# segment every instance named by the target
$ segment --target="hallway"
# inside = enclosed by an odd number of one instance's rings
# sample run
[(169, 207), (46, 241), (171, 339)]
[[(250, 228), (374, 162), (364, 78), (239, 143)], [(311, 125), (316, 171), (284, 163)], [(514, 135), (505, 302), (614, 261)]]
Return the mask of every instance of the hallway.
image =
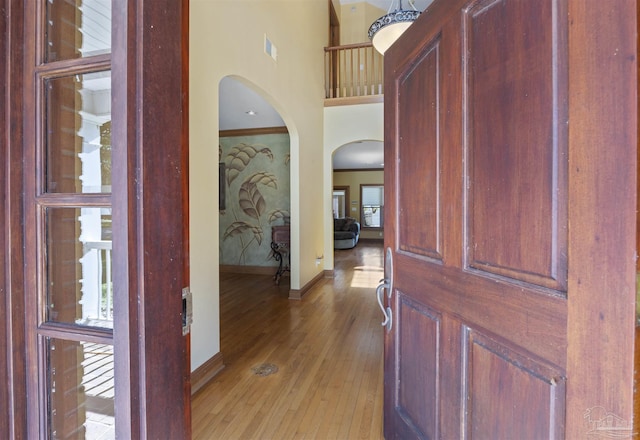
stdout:
[(194, 396), (192, 406), (193, 438), (234, 440), (255, 439), (381, 439), (383, 395), (382, 380), (383, 343), (382, 316), (375, 299), (375, 288), (382, 277), (383, 242), (365, 242), (350, 250), (335, 251), (335, 277), (322, 279), (307, 293), (302, 301), (289, 301), (287, 278), (277, 287), (269, 276), (221, 273), (220, 305), (221, 311), (221, 349), (226, 367), (205, 387)]

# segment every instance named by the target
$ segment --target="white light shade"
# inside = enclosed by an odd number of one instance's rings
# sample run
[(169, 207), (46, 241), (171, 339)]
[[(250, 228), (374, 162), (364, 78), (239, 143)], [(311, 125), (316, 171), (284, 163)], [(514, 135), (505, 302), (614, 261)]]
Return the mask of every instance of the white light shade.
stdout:
[(368, 31), (368, 35), (375, 49), (382, 54), (388, 49), (420, 15), (420, 11), (414, 10), (403, 10), (400, 3), (400, 8), (376, 20), (370, 27)]
[(379, 30), (372, 38), (372, 43), (375, 49), (382, 54), (389, 48), (412, 23), (410, 22), (400, 22), (398, 23), (390, 24)]

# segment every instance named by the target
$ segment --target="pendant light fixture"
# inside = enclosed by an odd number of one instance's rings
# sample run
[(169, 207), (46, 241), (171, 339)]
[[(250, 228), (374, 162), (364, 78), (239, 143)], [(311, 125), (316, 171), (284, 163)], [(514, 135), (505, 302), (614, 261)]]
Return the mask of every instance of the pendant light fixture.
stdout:
[(416, 9), (410, 1), (413, 10), (403, 9), (402, 4), (402, 0), (398, 0), (398, 7), (390, 13), (397, 0), (392, 0), (389, 10), (387, 14), (377, 19), (370, 27), (368, 31), (368, 36), (376, 50), (382, 54), (386, 51), (413, 22), (417, 19), (421, 12)]

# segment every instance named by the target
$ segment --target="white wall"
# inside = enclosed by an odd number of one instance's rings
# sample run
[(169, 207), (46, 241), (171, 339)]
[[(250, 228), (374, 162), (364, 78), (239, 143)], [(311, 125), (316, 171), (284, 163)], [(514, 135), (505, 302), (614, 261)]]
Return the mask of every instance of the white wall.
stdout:
[(324, 212), (324, 268), (331, 271), (334, 267), (333, 248), (333, 231), (332, 198), (333, 181), (332, 170), (332, 155), (335, 150), (348, 143), (360, 140), (375, 140), (384, 141), (383, 103), (366, 104), (325, 107), (324, 112), (324, 144), (323, 171), (325, 184), (323, 188)]
[[(218, 86), (221, 79), (230, 74), (260, 92), (281, 115), (289, 130), (291, 141), (291, 256), (292, 262), (291, 289), (300, 289), (323, 270), (315, 264), (316, 256), (322, 255), (324, 245), (323, 228), (323, 187), (322, 156), (323, 148), (324, 48), (328, 41), (328, 9), (326, 0), (190, 0), (190, 258), (191, 286), (194, 297), (194, 319), (191, 336), (191, 369), (196, 369), (219, 351), (219, 250), (217, 197), (218, 191)], [(276, 47), (278, 56), (276, 62), (263, 51), (265, 34)]]

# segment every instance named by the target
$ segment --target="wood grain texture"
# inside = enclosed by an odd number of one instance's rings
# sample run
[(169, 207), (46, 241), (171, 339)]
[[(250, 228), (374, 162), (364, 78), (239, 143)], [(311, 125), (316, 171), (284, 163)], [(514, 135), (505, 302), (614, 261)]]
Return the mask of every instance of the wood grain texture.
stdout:
[(6, 222), (2, 229), (7, 235), (4, 249), (4, 273), (7, 277), (0, 285), (6, 295), (5, 310), (11, 312), (4, 323), (9, 334), (6, 340), (8, 363), (2, 365), (10, 368), (8, 386), (11, 390), (8, 412), (8, 424), (0, 428), (0, 438), (26, 438), (28, 430), (27, 425), (27, 396), (26, 379), (20, 372), (26, 371), (25, 334), (24, 323), (19, 317), (24, 316), (25, 310), (24, 287), (24, 243), (22, 219), (23, 200), (24, 196), (20, 190), (24, 177), (22, 162), (23, 153), (20, 148), (8, 148), (14, 140), (23, 138), (23, 127), (21, 123), (23, 115), (23, 95), (20, 91), (23, 85), (24, 69), (23, 59), (24, 55), (23, 32), (24, 2), (17, 0), (5, 0), (3, 4), (7, 25), (3, 49), (2, 59), (7, 61), (4, 71), (5, 77), (1, 83), (8, 85), (4, 89), (7, 94), (2, 105), (6, 104), (5, 109), (13, 110), (8, 117), (3, 117), (1, 125), (7, 130), (0, 136), (0, 153), (7, 161), (0, 161), (5, 168), (6, 175), (1, 179), (0, 192), (7, 195), (4, 201), (4, 216)]
[(478, 270), (566, 292), (566, 221), (566, 168), (567, 132), (566, 63), (562, 62), (566, 57), (567, 20), (553, 19), (567, 14), (561, 4), (546, 0), (537, 2), (505, 1), (475, 2), (466, 15), (465, 29), (466, 76), (468, 105), (465, 109), (468, 123), (466, 148), (468, 181), (467, 258), (469, 266)]
[(183, 118), (178, 114), (183, 107), (183, 58), (182, 47), (183, 3), (174, 1), (126, 1), (114, 0), (113, 5), (112, 113), (113, 121), (112, 143), (128, 148), (114, 148), (112, 153), (113, 207), (113, 253), (118, 255), (113, 266), (114, 285), (115, 307), (119, 309), (114, 322), (116, 388), (116, 434), (118, 438), (186, 438), (189, 433), (185, 413), (189, 411), (190, 400), (183, 379), (189, 376), (187, 339), (182, 336), (182, 288), (186, 286), (183, 262), (188, 258), (184, 241), (184, 197), (185, 169)]
[[(432, 351), (451, 366), (476, 358), (471, 377), (462, 380), (440, 367), (440, 395), (436, 394), (442, 438), (460, 438), (466, 433), (501, 439), (505, 428), (524, 437), (549, 436), (583, 438), (611, 416), (627, 430), (632, 419), (630, 398), (633, 387), (633, 326), (634, 322), (637, 125), (636, 1), (588, 5), (578, 0), (545, 0), (541, 3), (512, 0), (436, 0), (385, 54), (385, 222), (385, 243), (394, 253), (394, 274), (391, 307), (396, 318), (398, 294), (441, 315), (442, 345)], [(412, 335), (414, 346), (430, 349), (423, 341), (433, 332), (418, 319), (397, 319), (385, 340), (385, 435), (389, 438), (421, 437), (423, 427), (398, 410), (413, 404), (410, 412), (431, 420), (418, 394), (431, 391), (427, 381), (404, 362), (424, 363), (428, 356), (401, 357), (399, 345)], [(407, 231), (402, 217), (411, 210), (401, 193), (414, 191), (412, 203), (421, 203), (436, 193), (446, 221), (441, 223), (442, 260), (425, 258), (418, 245), (439, 241), (434, 228), (425, 231), (432, 236), (417, 238), (418, 246), (405, 247)], [(428, 123), (435, 117), (426, 103), (437, 101), (424, 90), (437, 79), (442, 111), (437, 113), (441, 156), (432, 154), (421, 126), (407, 122), (407, 116)], [(469, 411), (469, 401), (484, 409), (491, 402), (519, 402), (519, 389), (528, 390), (527, 406), (508, 405), (513, 415), (508, 421), (501, 412), (461, 421), (450, 415), (451, 401), (460, 418)], [(460, 325), (501, 342), (499, 356), (466, 345), (460, 338)], [(428, 190), (414, 184), (411, 170), (429, 180), (429, 173), (439, 165), (441, 182), (432, 179)], [(541, 383), (519, 359), (531, 359), (550, 370)], [(423, 69), (424, 55), (438, 41), (438, 69)], [(502, 381), (517, 384), (503, 398)], [(413, 389), (418, 396), (398, 399), (398, 395)], [(491, 376), (488, 388), (473, 386)]]
[(500, 341), (495, 340), (474, 330), (464, 329), (468, 340), (464, 369), (468, 375), (466, 382), (468, 398), (465, 409), (465, 426), (469, 428), (468, 438), (528, 438), (532, 439), (553, 438), (563, 438), (564, 420), (565, 379), (557, 368), (550, 367), (530, 356), (519, 355), (515, 349)]
[[(181, 158), (182, 180), (182, 193), (185, 195), (182, 200), (183, 232), (183, 286), (191, 286), (189, 263), (190, 259), (189, 237), (190, 235), (189, 202), (189, 154), (189, 30), (189, 22), (190, 0), (180, 0), (182, 6), (181, 27), (182, 89), (182, 97)], [(184, 401), (189, 402), (192, 394), (191, 371), (191, 334), (186, 336), (183, 374)], [(185, 437), (191, 438), (191, 409), (188, 404), (184, 412)]]
[[(581, 415), (592, 408), (601, 407), (630, 425), (633, 415), (633, 352), (635, 325), (636, 248), (635, 243), (637, 171), (637, 47), (636, 1), (620, 0), (613, 9), (607, 3), (569, 1), (569, 100), (570, 104), (569, 159), (569, 179), (572, 183), (569, 194), (569, 219), (573, 231), (569, 235), (569, 279), (568, 338), (569, 348), (567, 366), (567, 438), (583, 438), (590, 427)], [(571, 383), (588, 385), (571, 387)]]
[[(0, 273), (0, 292), (4, 304), (0, 308), (0, 320), (3, 324), (0, 328), (0, 382), (10, 384), (8, 362), (9, 344), (11, 331), (8, 319), (10, 301), (7, 291), (8, 280), (3, 269)], [(0, 190), (6, 195), (6, 174), (9, 170), (8, 163), (9, 143), (7, 118), (8, 100), (7, 88), (3, 87), (0, 91), (0, 163), (4, 164), (0, 168)], [(0, 437), (9, 438), (10, 402), (9, 386), (0, 387)], [(0, 267), (7, 267), (7, 257), (10, 253), (5, 239), (7, 232), (5, 215), (0, 215), (0, 254)], [(2, 60), (7, 60), (8, 48), (7, 27), (8, 21), (4, 15), (0, 20), (0, 56)], [(0, 69), (0, 83), (7, 84), (7, 69)], [(3, 196), (2, 203), (2, 212), (7, 213), (7, 201)], [(0, 5), (0, 10), (7, 9), (7, 0), (1, 0)]]
[(436, 38), (427, 44), (422, 55), (417, 58), (411, 68), (399, 79), (398, 92), (400, 97), (398, 110), (399, 130), (402, 135), (398, 141), (398, 172), (403, 184), (397, 187), (399, 203), (403, 208), (399, 215), (399, 248), (403, 251), (409, 252), (437, 260), (442, 260), (443, 235), (441, 230), (444, 220), (442, 216), (442, 175), (444, 171), (441, 162), (443, 158), (440, 127), (440, 116), (444, 111), (441, 107), (440, 90), (441, 86), (439, 65), (440, 59), (440, 39)]
[[(382, 275), (382, 243), (365, 242), (350, 250), (336, 252), (335, 278), (320, 280), (301, 301), (289, 301), (287, 284), (275, 286), (270, 276), (221, 274), (221, 348), (227, 367), (193, 398), (193, 439), (355, 439), (382, 439), (382, 339), (381, 314), (376, 303), (374, 289)], [(276, 364), (278, 372), (264, 377), (258, 376), (251, 369), (264, 363)]]

